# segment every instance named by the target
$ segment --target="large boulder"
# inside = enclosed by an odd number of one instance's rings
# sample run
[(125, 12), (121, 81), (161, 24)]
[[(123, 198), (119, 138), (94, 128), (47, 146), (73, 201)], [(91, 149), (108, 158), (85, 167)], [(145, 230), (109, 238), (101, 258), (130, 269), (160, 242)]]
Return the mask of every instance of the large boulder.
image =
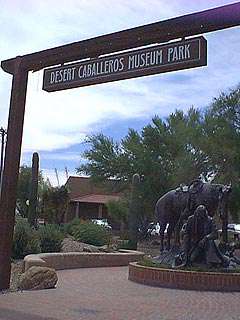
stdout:
[(53, 288), (55, 287), (58, 280), (58, 278), (55, 270), (51, 268), (45, 267), (35, 266), (30, 267), (25, 273), (24, 272), (20, 278), (20, 279), (18, 287), (20, 290), (33, 290), (46, 289)]

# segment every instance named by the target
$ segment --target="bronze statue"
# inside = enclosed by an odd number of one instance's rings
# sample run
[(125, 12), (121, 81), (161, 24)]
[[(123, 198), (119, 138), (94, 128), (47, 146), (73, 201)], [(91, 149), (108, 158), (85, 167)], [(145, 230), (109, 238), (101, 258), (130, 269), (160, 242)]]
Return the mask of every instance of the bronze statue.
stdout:
[(218, 266), (227, 267), (230, 261), (227, 257), (222, 254), (215, 243), (215, 241), (217, 238), (217, 229), (213, 220), (213, 218), (208, 215), (208, 211), (204, 205), (199, 205), (195, 210), (193, 215), (188, 218), (184, 229), (183, 244), (183, 263), (179, 266), (190, 266), (194, 264), (206, 265), (208, 267), (220, 267)]
[(164, 232), (168, 224), (167, 235), (167, 250), (170, 250), (170, 242), (173, 231), (175, 231), (175, 244), (180, 244), (179, 234), (184, 221), (193, 214), (195, 209), (200, 205), (204, 205), (208, 209), (208, 213), (212, 218), (218, 211), (220, 216), (225, 216), (226, 207), (228, 200), (228, 196), (231, 190), (231, 186), (221, 185), (223, 184), (217, 184), (203, 183), (200, 179), (196, 179), (188, 186), (181, 186), (174, 190), (169, 191), (158, 200), (156, 204), (155, 211), (156, 220), (160, 225), (160, 251), (163, 251), (164, 247)]

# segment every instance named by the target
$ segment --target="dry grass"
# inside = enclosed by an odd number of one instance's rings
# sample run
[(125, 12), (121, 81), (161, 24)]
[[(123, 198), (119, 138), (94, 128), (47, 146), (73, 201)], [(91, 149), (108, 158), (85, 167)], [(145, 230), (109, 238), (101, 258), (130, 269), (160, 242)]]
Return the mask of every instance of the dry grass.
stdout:
[(18, 290), (18, 285), (20, 277), (23, 272), (23, 260), (16, 260), (12, 262), (11, 267), (11, 275), (10, 284), (10, 288), (7, 290), (2, 291), (1, 293), (4, 293), (16, 291)]
[(12, 291), (16, 291), (17, 289), (18, 284), (20, 277), (23, 272), (23, 260), (15, 260), (11, 265), (11, 272), (10, 289)]

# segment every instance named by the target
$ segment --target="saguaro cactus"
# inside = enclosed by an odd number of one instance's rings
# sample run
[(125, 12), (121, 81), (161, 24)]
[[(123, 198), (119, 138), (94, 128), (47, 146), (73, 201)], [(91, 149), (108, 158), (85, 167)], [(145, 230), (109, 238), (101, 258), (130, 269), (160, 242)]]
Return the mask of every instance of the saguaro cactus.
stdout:
[(38, 185), (39, 165), (39, 157), (37, 152), (34, 152), (32, 158), (32, 173), (30, 189), (29, 200), (29, 204), (28, 219), (29, 223), (33, 226), (36, 226), (37, 220), (37, 212), (38, 192)]
[(129, 226), (130, 236), (131, 248), (133, 249), (137, 249), (138, 228), (138, 218), (139, 216), (141, 203), (140, 202), (140, 195), (139, 191), (140, 183), (140, 175), (138, 174), (134, 174), (132, 178), (132, 183), (131, 198), (129, 212)]

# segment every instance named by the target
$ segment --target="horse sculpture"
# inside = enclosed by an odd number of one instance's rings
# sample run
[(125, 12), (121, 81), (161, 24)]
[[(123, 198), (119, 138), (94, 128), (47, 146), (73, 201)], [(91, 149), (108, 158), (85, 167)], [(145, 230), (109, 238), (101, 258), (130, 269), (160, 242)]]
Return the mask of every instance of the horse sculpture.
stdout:
[(184, 220), (186, 220), (194, 211), (199, 205), (204, 205), (207, 209), (210, 216), (214, 216), (218, 211), (221, 217), (223, 217), (226, 210), (228, 200), (228, 196), (231, 190), (231, 186), (219, 184), (203, 183), (200, 179), (196, 179), (188, 186), (181, 186), (178, 188), (170, 191), (163, 195), (156, 203), (155, 212), (156, 220), (160, 225), (160, 250), (163, 251), (164, 247), (164, 233), (168, 224), (167, 233), (167, 251), (170, 247), (171, 236), (174, 230), (175, 232), (175, 239), (176, 245), (180, 240), (180, 231)]

